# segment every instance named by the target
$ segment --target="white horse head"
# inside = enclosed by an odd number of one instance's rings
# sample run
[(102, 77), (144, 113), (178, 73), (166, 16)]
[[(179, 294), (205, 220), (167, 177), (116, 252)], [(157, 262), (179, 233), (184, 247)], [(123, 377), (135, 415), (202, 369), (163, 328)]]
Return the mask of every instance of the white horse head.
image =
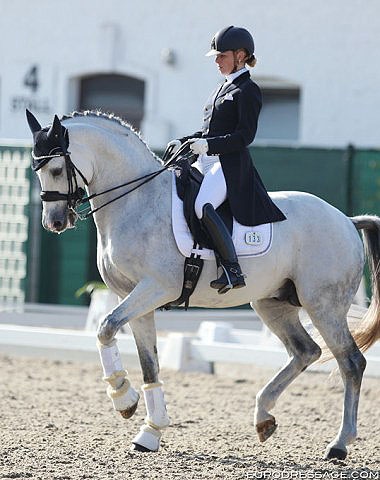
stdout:
[[(69, 144), (68, 132), (56, 115), (51, 126), (43, 128), (31, 112), (27, 111), (27, 117), (30, 128), (33, 134), (33, 158), (32, 167), (36, 171), (41, 185), (43, 205), (42, 223), (45, 229), (58, 233), (62, 233), (68, 228), (73, 228), (77, 219), (75, 208), (76, 199), (84, 192), (85, 178), (82, 174), (78, 174), (78, 169), (71, 161), (68, 150)], [(88, 166), (86, 170), (87, 178), (91, 178)]]
[[(80, 194), (77, 190), (87, 187), (89, 193), (98, 192), (101, 197), (93, 200), (90, 205), (94, 209), (118, 196), (119, 191), (108, 195), (100, 193), (119, 184), (124, 180), (130, 180), (137, 177), (143, 172), (154, 172), (162, 167), (162, 162), (149, 148), (134, 129), (119, 118), (96, 112), (75, 112), (71, 115), (63, 117), (61, 122), (56, 115), (51, 126), (43, 128), (31, 112), (27, 111), (27, 120), (33, 135), (33, 168), (37, 174), (41, 185), (43, 206), (43, 226), (49, 230), (59, 233), (73, 227), (77, 218), (76, 203)], [(70, 182), (73, 182), (72, 191), (70, 193)], [(53, 195), (52, 191), (62, 195)]]

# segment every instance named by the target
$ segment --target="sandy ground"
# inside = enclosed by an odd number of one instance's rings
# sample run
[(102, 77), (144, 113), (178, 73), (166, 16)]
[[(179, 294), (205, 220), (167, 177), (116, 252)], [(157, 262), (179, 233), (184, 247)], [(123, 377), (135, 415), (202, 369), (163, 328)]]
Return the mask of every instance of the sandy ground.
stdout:
[[(342, 387), (338, 376), (331, 378), (322, 373), (305, 373), (282, 395), (274, 411), (280, 428), (264, 445), (258, 442), (252, 424), (255, 393), (267, 382), (274, 372), (253, 367), (217, 365), (215, 375), (162, 372), (172, 425), (165, 432), (160, 453), (146, 454), (129, 451), (130, 443), (143, 421), (145, 410), (142, 402), (132, 420), (124, 420), (113, 410), (106, 395), (100, 367), (96, 363), (55, 361), (39, 358), (16, 357), (0, 355), (1, 378), (0, 389), (1, 426), (0, 433), (0, 479), (15, 479), (67, 480), (76, 479), (231, 479), (276, 478), (380, 478), (380, 380), (364, 378), (359, 414), (359, 436), (345, 461), (326, 461), (322, 460), (325, 447), (336, 434), (340, 422), (342, 399)], [(139, 370), (130, 371), (130, 377), (135, 386), (142, 384)]]

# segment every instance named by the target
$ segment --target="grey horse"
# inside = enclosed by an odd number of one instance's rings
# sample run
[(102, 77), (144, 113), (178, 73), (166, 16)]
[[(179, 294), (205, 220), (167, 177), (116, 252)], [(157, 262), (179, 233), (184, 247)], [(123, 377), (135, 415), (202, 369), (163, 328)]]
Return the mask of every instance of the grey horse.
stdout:
[[(115, 200), (121, 192), (113, 187), (162, 169), (162, 164), (134, 130), (118, 118), (97, 112), (74, 113), (59, 120), (56, 115), (51, 126), (42, 128), (34, 116), (27, 111), (28, 122), (34, 138), (33, 165), (41, 183), (43, 206), (43, 226), (52, 232), (61, 233), (74, 226), (77, 215), (75, 207), (85, 187), (89, 196), (102, 192), (101, 196), (94, 195), (91, 200), (98, 241), (97, 260), (100, 273), (108, 287), (118, 295), (121, 303), (99, 323), (97, 335), (99, 351), (108, 393), (116, 409), (127, 419), (135, 412), (140, 394), (131, 386), (122, 364), (115, 335), (128, 322), (134, 335), (143, 373), (144, 384), (142, 388), (147, 411), (145, 422), (133, 441), (133, 448), (142, 451), (158, 451), (163, 428), (169, 425), (162, 386), (159, 377), (154, 310), (179, 297), (182, 288), (184, 259), (177, 248), (171, 225), (171, 201), (172, 172), (166, 170), (125, 197)], [(326, 202), (310, 194), (298, 192), (271, 193), (272, 198), (288, 219), (273, 225), (273, 245), (265, 256), (240, 259), (248, 287), (220, 295), (208, 286), (215, 274), (214, 262), (206, 262), (197, 287), (192, 295), (190, 306), (224, 308), (250, 303), (266, 325), (285, 344), (289, 357), (288, 362), (257, 395), (254, 416), (255, 426), (260, 440), (265, 441), (274, 431), (277, 425), (271, 411), (280, 395), (297, 376), (320, 357), (321, 349), (304, 328), (299, 319), (300, 306), (306, 310), (314, 326), (337, 361), (344, 385), (344, 401), (341, 425), (336, 437), (327, 446), (325, 457), (344, 459), (347, 454), (347, 447), (356, 437), (358, 403), (362, 377), (366, 362), (361, 350), (369, 348), (380, 336), (379, 296), (380, 288), (380, 218), (367, 215), (349, 218)], [(358, 232), (362, 229), (372, 274), (373, 299), (359, 331), (351, 335), (347, 322), (347, 314), (362, 277), (365, 258), (365, 250)]]

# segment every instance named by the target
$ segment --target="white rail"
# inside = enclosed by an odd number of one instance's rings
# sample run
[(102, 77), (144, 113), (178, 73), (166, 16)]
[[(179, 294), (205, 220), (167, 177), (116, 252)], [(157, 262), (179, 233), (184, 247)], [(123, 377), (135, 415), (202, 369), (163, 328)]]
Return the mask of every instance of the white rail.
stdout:
[[(224, 322), (203, 322), (196, 334), (177, 332), (170, 333), (166, 336), (159, 335), (158, 340), (161, 367), (184, 371), (195, 371), (212, 372), (214, 362), (252, 364), (276, 369), (282, 367), (288, 359), (287, 353), (280, 343), (264, 331), (253, 331), (238, 329), (233, 329), (231, 324)], [(14, 353), (47, 355), (51, 358), (83, 358), (83, 355), (90, 354), (95, 358), (97, 354), (96, 332), (65, 329), (19, 326), (2, 324), (0, 328), (0, 352)], [(367, 363), (365, 375), (370, 376), (380, 376), (380, 345), (374, 345), (366, 355)], [(137, 362), (137, 353), (135, 343), (132, 335), (124, 334), (118, 334), (118, 343), (121, 353)], [(321, 365), (313, 365), (311, 369), (320, 371), (330, 371), (336, 366), (334, 361)]]

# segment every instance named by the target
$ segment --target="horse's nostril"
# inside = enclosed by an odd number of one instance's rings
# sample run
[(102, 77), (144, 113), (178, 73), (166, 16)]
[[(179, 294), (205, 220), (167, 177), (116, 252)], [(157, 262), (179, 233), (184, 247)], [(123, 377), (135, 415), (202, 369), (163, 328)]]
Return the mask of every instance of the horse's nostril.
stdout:
[(60, 221), (54, 221), (53, 226), (53, 227), (58, 230), (62, 228), (62, 222)]

